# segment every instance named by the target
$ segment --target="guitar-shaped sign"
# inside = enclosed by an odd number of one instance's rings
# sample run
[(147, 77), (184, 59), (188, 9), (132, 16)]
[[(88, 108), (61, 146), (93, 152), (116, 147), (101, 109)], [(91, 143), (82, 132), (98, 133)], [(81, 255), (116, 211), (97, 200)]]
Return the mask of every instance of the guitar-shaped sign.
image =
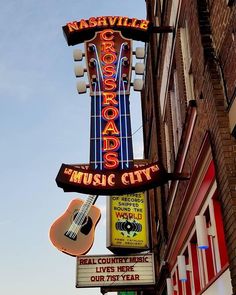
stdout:
[[(90, 145), (90, 167), (93, 171), (116, 170), (122, 170), (127, 169), (133, 166), (133, 154), (129, 104), (129, 98), (130, 82), (132, 66), (132, 44), (131, 40), (124, 38), (119, 31), (114, 31), (110, 29), (96, 33), (94, 39), (85, 43), (86, 57), (91, 99), (91, 122)], [(74, 256), (82, 255), (87, 253), (93, 244), (95, 227), (100, 217), (100, 210), (93, 205), (98, 197), (89, 196), (85, 203), (78, 199), (73, 200), (64, 214), (54, 222), (50, 230), (50, 238), (54, 246), (61, 251)], [(98, 173), (92, 181), (91, 174), (85, 172), (83, 180), (87, 187), (93, 182), (94, 187), (99, 184), (105, 186), (105, 178), (100, 178)]]
[(52, 225), (50, 229), (49, 236), (52, 243), (57, 249), (65, 253), (73, 256), (77, 256), (85, 254), (89, 251), (93, 244), (94, 240), (94, 236), (95, 228), (101, 216), (100, 209), (93, 205), (96, 200), (97, 196), (89, 196), (85, 202), (79, 199), (72, 200), (64, 214), (57, 219)]

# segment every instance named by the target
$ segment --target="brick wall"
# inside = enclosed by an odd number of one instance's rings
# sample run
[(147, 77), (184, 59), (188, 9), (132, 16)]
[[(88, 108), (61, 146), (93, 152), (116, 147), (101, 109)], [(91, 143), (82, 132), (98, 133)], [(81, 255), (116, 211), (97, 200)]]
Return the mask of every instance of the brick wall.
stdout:
[[(194, 90), (197, 108), (197, 119), (187, 156), (183, 170), (187, 171), (192, 170), (207, 131), (210, 135), (214, 161), (216, 168), (216, 175), (219, 193), (223, 214), (225, 233), (227, 244), (233, 289), (236, 295), (236, 140), (230, 135), (228, 114), (229, 102), (235, 94), (236, 68), (236, 35), (236, 5), (228, 7), (225, 0), (183, 0), (180, 16), (179, 27), (183, 26), (186, 19), (189, 25), (190, 45), (192, 60), (191, 69), (194, 80)], [(180, 34), (176, 31), (176, 45), (172, 67), (177, 69), (178, 75), (179, 92), (182, 100), (181, 107), (181, 114), (184, 131), (186, 122), (187, 107), (186, 100), (186, 91), (183, 81), (182, 57), (180, 47)], [(180, 182), (176, 197), (173, 204), (170, 216), (165, 221), (165, 213), (162, 222), (166, 222), (168, 234), (172, 233), (186, 189), (186, 182)], [(160, 82), (159, 76), (154, 76), (152, 66), (156, 61), (150, 60), (151, 56), (149, 55), (149, 67), (153, 82), (153, 86), (147, 81), (148, 87), (157, 87), (157, 97), (159, 96)], [(166, 36), (163, 36), (160, 46), (160, 57), (158, 70), (162, 73)], [(168, 18), (170, 14), (171, 1), (167, 1), (166, 10), (163, 17), (164, 25), (168, 23)], [(151, 146), (145, 146), (150, 155), (154, 155), (157, 144), (151, 143)], [(163, 241), (158, 247), (162, 254), (166, 248), (168, 241)], [(146, 123), (144, 130), (144, 142), (151, 127)], [(162, 160), (166, 164), (165, 144), (162, 143)], [(168, 186), (163, 191), (166, 199), (166, 210), (168, 207)], [(155, 1), (147, 1), (149, 7), (148, 17), (153, 18), (150, 7)], [(168, 100), (165, 115), (170, 117), (170, 104)], [(184, 144), (183, 140), (179, 148), (179, 154)], [(150, 47), (157, 45), (150, 41)], [(156, 107), (151, 100), (152, 109)], [(146, 117), (151, 113), (149, 108)], [(165, 208), (162, 202), (159, 207)], [(169, 119), (169, 127), (172, 121)], [(163, 131), (163, 126), (159, 129)]]
[[(236, 141), (231, 136), (229, 132), (229, 123), (228, 112), (225, 103), (226, 99), (224, 85), (220, 66), (220, 62), (228, 59), (228, 65), (225, 61), (224, 68), (225, 78), (228, 77), (226, 84), (228, 87), (228, 91), (232, 93), (232, 83), (235, 88), (235, 68), (231, 67), (235, 62), (235, 54), (232, 49), (235, 44), (232, 44), (233, 40), (226, 42), (232, 29), (231, 24), (231, 20), (236, 18), (235, 7), (230, 8), (225, 5), (225, 1), (217, 0), (212, 2), (209, 12), (209, 17), (205, 24), (210, 26), (211, 33), (209, 36), (212, 42), (207, 41), (207, 45), (204, 41), (204, 29), (201, 33), (203, 49), (206, 48), (213, 54), (205, 55), (205, 68), (203, 76), (203, 82), (201, 90), (203, 100), (198, 103), (199, 109), (201, 114), (207, 112), (207, 120), (205, 128), (209, 128), (211, 136), (213, 153), (215, 160), (217, 180), (218, 180), (219, 197), (222, 205), (224, 219), (225, 233), (227, 241), (230, 264), (231, 275), (234, 293), (236, 295), (236, 267), (235, 263), (236, 249), (236, 210), (235, 203), (236, 192), (235, 188), (236, 180), (236, 153), (235, 155)], [(201, 18), (202, 11), (199, 9), (199, 17)], [(201, 4), (206, 1), (197, 1)]]

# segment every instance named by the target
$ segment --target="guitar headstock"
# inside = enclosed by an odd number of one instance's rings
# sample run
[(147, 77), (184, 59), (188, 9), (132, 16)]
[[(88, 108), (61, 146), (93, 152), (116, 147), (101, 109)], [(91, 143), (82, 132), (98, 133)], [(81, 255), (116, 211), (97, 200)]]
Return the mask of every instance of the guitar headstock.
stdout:
[(96, 33), (94, 39), (85, 42), (85, 52), (87, 64), (87, 68), (90, 87), (90, 95), (98, 95), (102, 92), (111, 93), (129, 94), (132, 66), (132, 44), (131, 40), (124, 38), (119, 31), (115, 31), (111, 29), (107, 29)]

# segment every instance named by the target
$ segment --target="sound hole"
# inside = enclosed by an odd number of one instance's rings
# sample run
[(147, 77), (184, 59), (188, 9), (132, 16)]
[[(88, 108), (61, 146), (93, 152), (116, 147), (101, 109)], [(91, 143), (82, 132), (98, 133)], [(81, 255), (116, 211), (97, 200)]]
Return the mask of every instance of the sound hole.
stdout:
[(88, 235), (92, 227), (93, 223), (91, 217), (88, 216), (86, 219), (86, 224), (85, 222), (83, 226), (82, 226), (80, 231), (85, 235)]
[(74, 221), (77, 217), (78, 215), (78, 219), (76, 223), (78, 225), (80, 224), (81, 225), (80, 232), (85, 235), (88, 235), (93, 225), (93, 222), (90, 216), (86, 216), (82, 218), (84, 218), (83, 221), (79, 218), (78, 213), (80, 212), (76, 212), (74, 215), (73, 219)]

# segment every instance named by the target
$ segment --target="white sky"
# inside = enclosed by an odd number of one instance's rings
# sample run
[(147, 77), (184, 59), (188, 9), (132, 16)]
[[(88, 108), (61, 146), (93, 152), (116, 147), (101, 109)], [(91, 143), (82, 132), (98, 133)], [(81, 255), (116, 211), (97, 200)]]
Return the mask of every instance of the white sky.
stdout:
[[(48, 231), (52, 222), (64, 212), (70, 200), (76, 197), (86, 197), (65, 193), (56, 186), (55, 178), (62, 163), (84, 163), (89, 161), (89, 130), (90, 98), (88, 94), (79, 96), (76, 92), (76, 79), (73, 72), (74, 64), (72, 57), (73, 48), (67, 46), (61, 27), (69, 21), (104, 15), (121, 15), (140, 18), (146, 18), (145, 0), (97, 1), (93, 0), (61, 1), (10, 0), (6, 1), (1, 0), (0, 19), (0, 125), (0, 153), (1, 172), (0, 199), (0, 294), (9, 295), (74, 295), (82, 293), (88, 295), (100, 294), (100, 289), (75, 289), (75, 259), (59, 252), (49, 242)], [(88, 254), (102, 254), (109, 253), (105, 246), (105, 197), (100, 197), (96, 205), (102, 210), (103, 216), (97, 227), (94, 246)], [(140, 94), (131, 95), (131, 111), (133, 132), (141, 126), (140, 109)], [(142, 155), (142, 129), (134, 135), (133, 141), (136, 157)]]

